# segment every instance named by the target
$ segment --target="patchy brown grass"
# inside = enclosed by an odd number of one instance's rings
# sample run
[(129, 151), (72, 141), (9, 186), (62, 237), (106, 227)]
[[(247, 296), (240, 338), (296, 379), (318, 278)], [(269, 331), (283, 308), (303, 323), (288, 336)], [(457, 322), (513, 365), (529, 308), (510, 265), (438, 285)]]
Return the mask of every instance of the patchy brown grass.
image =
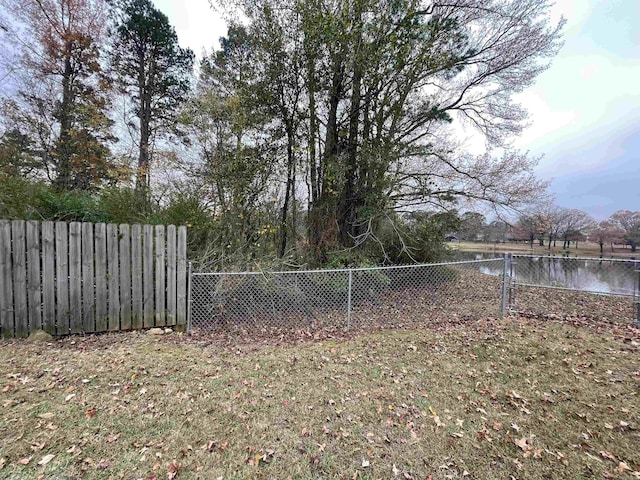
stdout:
[[(419, 329), (373, 332), (350, 338), (273, 346), (238, 344), (211, 337), (152, 336), (136, 333), (67, 338), (39, 346), (22, 341), (0, 342), (0, 389), (3, 412), (0, 421), (0, 478), (290, 478), (294, 479), (461, 478), (640, 478), (640, 398), (640, 334), (634, 327), (530, 320), (512, 318), (501, 321), (477, 321)], [(51, 455), (55, 455), (44, 466), (37, 463)]]

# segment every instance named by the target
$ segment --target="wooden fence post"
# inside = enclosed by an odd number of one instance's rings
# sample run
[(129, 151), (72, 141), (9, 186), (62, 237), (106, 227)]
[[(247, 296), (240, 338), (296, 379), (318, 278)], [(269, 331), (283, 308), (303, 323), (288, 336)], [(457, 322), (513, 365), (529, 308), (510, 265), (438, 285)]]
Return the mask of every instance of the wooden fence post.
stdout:
[(154, 282), (153, 259), (153, 227), (150, 225), (143, 225), (143, 304), (144, 313), (143, 328), (154, 327)]
[(13, 257), (13, 265), (14, 311), (15, 333), (16, 337), (23, 337), (28, 335), (27, 287), (26, 266), (25, 233), (25, 222), (21, 220), (13, 220), (12, 225)]
[(42, 236), (42, 296), (43, 304), (42, 317), (43, 329), (48, 333), (52, 335), (56, 335), (56, 301), (55, 238), (54, 222), (46, 221), (41, 224)]
[(96, 332), (95, 322), (96, 318), (95, 313), (95, 286), (94, 263), (94, 247), (93, 224), (89, 223), (82, 223), (82, 284), (83, 306), (82, 312), (83, 330), (85, 333)]
[(177, 296), (176, 273), (177, 275), (176, 228), (173, 224), (167, 227), (167, 237), (166, 241), (167, 247), (167, 277), (166, 281), (167, 295), (167, 317), (166, 324), (172, 326), (176, 324), (177, 310)]
[(96, 323), (96, 332), (103, 332), (108, 330), (109, 324), (108, 320), (107, 297), (107, 257), (106, 234), (106, 227), (105, 223), (95, 224), (95, 265), (96, 287), (95, 307)]
[(166, 305), (165, 301), (166, 297), (165, 262), (165, 227), (162, 225), (155, 225), (155, 273), (156, 277), (155, 286), (155, 326), (166, 326)]
[(187, 305), (187, 260), (186, 256), (187, 250), (187, 228), (183, 226), (178, 227), (177, 248), (177, 286), (176, 325), (186, 325)]
[(130, 229), (129, 225), (123, 224), (119, 226), (120, 232), (119, 256), (120, 260), (120, 326), (122, 330), (127, 330), (131, 329), (132, 323), (131, 315), (132, 303), (131, 280), (131, 252)]
[(69, 290), (68, 253), (68, 230), (66, 222), (56, 222), (55, 226), (56, 246), (56, 301), (57, 323), (57, 335), (69, 334)]
[(108, 330), (115, 331), (120, 329), (120, 318), (119, 275), (118, 229), (116, 224), (107, 224), (107, 242), (108, 274), (108, 299), (109, 305), (108, 309), (109, 315), (108, 326)]
[(0, 336), (3, 338), (12, 338), (14, 335), (14, 316), (13, 295), (12, 262), (11, 253), (12, 249), (11, 236), (11, 223), (6, 220), (0, 220), (0, 281), (2, 284), (0, 291)]
[(131, 240), (132, 284), (132, 328), (137, 329), (142, 328), (143, 324), (143, 282), (142, 259), (142, 227), (138, 224), (134, 224), (131, 229)]
[(81, 224), (77, 222), (73, 222), (69, 224), (69, 291), (70, 333), (74, 334), (83, 332), (82, 305), (82, 276), (81, 235)]

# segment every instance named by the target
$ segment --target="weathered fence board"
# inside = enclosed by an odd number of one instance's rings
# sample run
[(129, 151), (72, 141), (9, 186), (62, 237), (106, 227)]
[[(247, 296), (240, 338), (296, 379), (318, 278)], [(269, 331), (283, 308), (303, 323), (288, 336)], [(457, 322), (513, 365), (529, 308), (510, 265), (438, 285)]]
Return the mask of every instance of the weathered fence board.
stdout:
[(95, 296), (94, 257), (94, 247), (93, 224), (89, 223), (82, 223), (82, 297), (83, 301), (82, 318), (83, 331), (89, 333), (95, 331)]
[(56, 315), (57, 323), (56, 334), (69, 334), (69, 291), (68, 287), (69, 283), (68, 272), (68, 232), (67, 223), (63, 222), (56, 222), (55, 227), (55, 238), (56, 250), (55, 254), (56, 264)]
[(167, 291), (166, 324), (172, 327), (176, 322), (176, 304), (177, 300), (176, 295), (176, 271), (177, 267), (176, 260), (176, 230), (175, 226), (171, 225), (167, 227), (166, 247), (167, 255), (167, 277), (166, 281)]
[(178, 229), (177, 248), (177, 268), (176, 295), (177, 299), (176, 306), (176, 324), (181, 325), (186, 325), (187, 313), (187, 230), (185, 226), (180, 226)]
[(42, 242), (42, 264), (43, 308), (42, 312), (43, 318), (43, 329), (48, 333), (52, 335), (56, 334), (56, 299), (55, 262), (55, 242), (54, 223), (50, 221), (46, 221), (41, 224)]
[(144, 225), (143, 230), (143, 286), (144, 290), (143, 299), (143, 304), (144, 320), (143, 325), (145, 328), (154, 326), (154, 282), (153, 259), (153, 227), (150, 225)]
[(14, 336), (13, 286), (11, 256), (12, 252), (11, 233), (11, 225), (9, 221), (5, 220), (0, 220), (0, 281), (3, 285), (0, 289), (0, 333), (3, 338)]
[(41, 295), (41, 281), (40, 272), (41, 268), (40, 253), (40, 246), (39, 223), (34, 221), (29, 221), (26, 225), (27, 253), (28, 316), (29, 330), (37, 330), (42, 328), (42, 321), (41, 310), (42, 306)]
[(108, 330), (107, 290), (107, 257), (106, 234), (106, 224), (96, 224), (94, 233), (95, 237), (95, 265), (96, 287), (96, 301), (95, 305), (96, 325), (96, 331), (100, 332)]
[(166, 324), (165, 283), (165, 250), (164, 227), (161, 225), (156, 225), (155, 230), (155, 277), (156, 281), (155, 290), (155, 326), (165, 326)]
[(132, 328), (137, 329), (143, 326), (143, 317), (142, 263), (142, 228), (140, 224), (136, 224), (131, 227), (131, 246), (132, 290)]
[(130, 229), (129, 225), (123, 224), (119, 226), (120, 236), (119, 250), (120, 266), (120, 328), (123, 330), (130, 330), (132, 325), (131, 316), (131, 311), (132, 307), (131, 298), (131, 274), (132, 276), (130, 256), (131, 252), (130, 233)]
[(182, 325), (186, 323), (186, 296), (187, 282), (186, 259), (186, 228), (171, 226), (97, 224), (74, 222), (45, 222), (14, 220), (0, 220), (0, 332), (3, 338), (22, 337), (41, 329), (56, 335), (124, 330), (155, 326)]
[(25, 237), (25, 221), (12, 221), (12, 228), (13, 256), (13, 266), (14, 276), (13, 280), (14, 294), (14, 327), (16, 336), (24, 336), (28, 331), (26, 264)]
[(119, 288), (119, 267), (118, 236), (118, 230), (117, 225), (111, 224), (107, 224), (107, 245), (108, 267), (108, 294), (109, 310), (108, 329), (113, 331), (119, 329), (119, 313), (120, 309)]
[(70, 333), (80, 333), (83, 331), (82, 308), (82, 292), (81, 294), (82, 282), (81, 231), (81, 224), (77, 222), (73, 222), (69, 224), (69, 285)]

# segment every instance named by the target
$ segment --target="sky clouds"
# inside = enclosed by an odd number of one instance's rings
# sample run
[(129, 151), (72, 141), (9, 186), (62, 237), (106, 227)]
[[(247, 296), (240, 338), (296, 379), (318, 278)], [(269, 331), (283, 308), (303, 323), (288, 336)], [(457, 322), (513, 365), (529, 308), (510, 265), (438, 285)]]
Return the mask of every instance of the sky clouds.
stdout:
[[(563, 16), (568, 20), (564, 30), (565, 44), (549, 69), (540, 75), (534, 86), (524, 91), (515, 98), (530, 111), (530, 125), (514, 143), (515, 147), (544, 157), (537, 170), (542, 178), (554, 178), (551, 188), (559, 205), (583, 209), (598, 217), (605, 217), (619, 209), (640, 210), (640, 86), (640, 0), (558, 0), (551, 11), (555, 20)], [(181, 45), (191, 47), (198, 56), (204, 49), (211, 50), (226, 31), (220, 15), (212, 10), (207, 0), (155, 0), (156, 5), (167, 14), (176, 28)]]

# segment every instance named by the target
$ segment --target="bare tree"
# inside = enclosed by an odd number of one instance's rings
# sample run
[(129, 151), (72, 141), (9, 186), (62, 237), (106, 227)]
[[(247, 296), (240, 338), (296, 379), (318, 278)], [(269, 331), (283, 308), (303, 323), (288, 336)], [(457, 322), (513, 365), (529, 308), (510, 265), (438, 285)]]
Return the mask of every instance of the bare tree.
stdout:
[(630, 245), (632, 252), (636, 252), (637, 247), (640, 242), (640, 212), (637, 211), (621, 210), (614, 213), (609, 220), (611, 221), (624, 232), (624, 238), (628, 245)]
[(589, 237), (591, 241), (598, 243), (600, 248), (600, 256), (603, 256), (604, 252), (604, 244), (611, 244), (611, 250), (613, 253), (613, 247), (614, 243), (620, 243), (624, 242), (624, 238), (625, 232), (614, 222), (610, 220), (606, 220), (598, 223), (596, 227), (591, 232)]
[(562, 220), (561, 233), (564, 243), (563, 244), (563, 248), (569, 248), (571, 241), (575, 242), (577, 248), (579, 241), (586, 238), (590, 232), (594, 227), (596, 223), (594, 219), (585, 212), (577, 209), (571, 209), (569, 210), (565, 210)]

